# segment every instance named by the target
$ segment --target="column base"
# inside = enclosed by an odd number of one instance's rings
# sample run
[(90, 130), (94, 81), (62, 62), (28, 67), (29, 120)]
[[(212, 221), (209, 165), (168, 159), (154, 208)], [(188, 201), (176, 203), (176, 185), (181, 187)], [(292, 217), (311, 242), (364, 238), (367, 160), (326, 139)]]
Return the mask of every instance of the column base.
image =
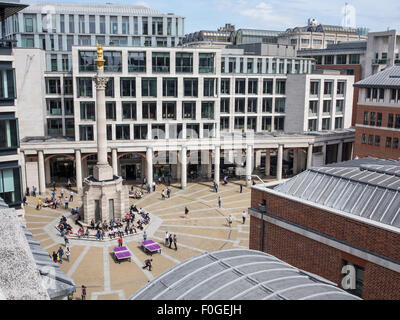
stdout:
[(114, 176), (113, 172), (113, 168), (109, 165), (101, 165), (97, 164), (94, 168), (94, 172), (93, 177), (98, 181), (106, 181), (113, 180)]

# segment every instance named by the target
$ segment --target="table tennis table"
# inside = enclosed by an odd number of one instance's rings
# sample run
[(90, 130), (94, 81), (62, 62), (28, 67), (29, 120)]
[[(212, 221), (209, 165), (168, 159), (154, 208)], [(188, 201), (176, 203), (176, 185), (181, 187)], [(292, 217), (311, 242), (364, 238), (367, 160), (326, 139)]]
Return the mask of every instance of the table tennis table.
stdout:
[(132, 254), (130, 250), (125, 246), (123, 246), (121, 247), (113, 248), (113, 252), (115, 257), (116, 257), (117, 262), (119, 263), (123, 260), (125, 260), (129, 259), (130, 262), (131, 260)]
[(155, 252), (157, 252), (161, 253), (161, 246), (159, 244), (152, 240), (148, 240), (141, 242), (141, 244), (145, 251), (147, 250), (151, 255)]

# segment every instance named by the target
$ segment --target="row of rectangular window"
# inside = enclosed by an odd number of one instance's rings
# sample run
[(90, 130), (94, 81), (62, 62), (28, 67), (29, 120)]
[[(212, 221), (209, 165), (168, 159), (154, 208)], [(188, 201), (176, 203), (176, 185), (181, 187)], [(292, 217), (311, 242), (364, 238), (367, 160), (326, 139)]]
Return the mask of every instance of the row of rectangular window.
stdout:
[[(308, 131), (312, 131), (313, 132), (318, 131), (318, 119), (309, 119), (308, 126)], [(322, 130), (331, 130), (331, 118), (323, 118), (322, 121)], [(335, 120), (335, 124), (334, 129), (343, 129), (343, 117), (336, 117)]]
[[(363, 124), (366, 125), (381, 127), (382, 125), (382, 113), (370, 112), (364, 112), (364, 117)], [(393, 128), (400, 129), (400, 114), (394, 114), (390, 113), (388, 114), (387, 127), (389, 128)]]
[[(310, 95), (317, 96), (319, 95), (319, 90), (320, 82), (318, 81), (311, 81), (310, 84)], [(332, 95), (333, 91), (333, 82), (331, 81), (324, 81), (324, 90), (323, 94), (326, 95)], [(338, 81), (337, 84), (336, 94), (339, 95), (344, 95), (345, 93), (346, 82), (344, 81)]]
[[(371, 145), (380, 146), (381, 138), (380, 136), (376, 135), (375, 136), (373, 135), (362, 134), (362, 144), (366, 144)], [(385, 147), (387, 148), (398, 149), (399, 147), (399, 138), (386, 137), (386, 142)]]
[[(309, 115), (312, 116), (316, 116), (318, 113), (319, 105), (319, 101), (317, 100), (310, 100), (309, 103)], [(324, 100), (323, 103), (323, 114), (331, 114), (331, 112), (332, 100)], [(344, 110), (344, 100), (336, 100), (336, 114), (342, 114)]]
[[(335, 64), (340, 65), (350, 64), (351, 65), (360, 64), (360, 54), (350, 54), (348, 55), (344, 54), (340, 54), (342, 55), (337, 55), (313, 56), (313, 57), (316, 61), (317, 66), (318, 65), (331, 65)], [(336, 60), (335, 62), (335, 58), (336, 56)]]

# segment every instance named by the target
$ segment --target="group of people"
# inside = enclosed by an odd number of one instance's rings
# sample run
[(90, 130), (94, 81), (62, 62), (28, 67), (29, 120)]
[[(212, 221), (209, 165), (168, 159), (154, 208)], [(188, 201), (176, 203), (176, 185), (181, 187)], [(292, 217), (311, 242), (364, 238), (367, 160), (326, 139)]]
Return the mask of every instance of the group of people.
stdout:
[(176, 234), (173, 235), (167, 231), (166, 232), (164, 237), (165, 243), (166, 247), (167, 245), (171, 250), (172, 242), (174, 245), (176, 251), (177, 249), (177, 238)]
[(141, 190), (135, 189), (134, 188), (132, 185), (129, 192), (129, 196), (134, 198), (137, 199), (141, 199), (143, 196), (143, 192)]
[[(151, 185), (148, 182), (146, 177), (144, 177), (143, 180), (143, 182), (141, 186), (141, 189), (146, 189), (147, 193), (150, 193), (151, 191), (155, 192), (156, 190), (156, 183), (154, 180)], [(171, 185), (171, 180), (169, 176), (167, 180), (166, 179), (164, 175), (158, 177), (158, 181), (157, 179), (159, 185), (163, 184), (168, 186), (169, 188)]]
[(63, 250), (61, 246), (60, 246), (56, 253), (54, 250), (52, 254), (52, 259), (54, 263), (58, 263), (62, 264), (63, 263), (63, 259), (64, 253), (66, 257), (66, 261), (69, 262), (71, 252), (69, 246), (66, 246), (65, 252), (64, 250)]
[(46, 197), (46, 198), (43, 203), (43, 200), (39, 198), (37, 204), (36, 209), (41, 211), (42, 207), (50, 207), (54, 209), (56, 209), (64, 203), (64, 209), (69, 209), (69, 202), (72, 202), (74, 198), (74, 193), (71, 189), (68, 196), (67, 194), (64, 198), (65, 191), (64, 193), (64, 189), (61, 189), (60, 194), (58, 197), (55, 190), (52, 191), (51, 196)]
[(169, 199), (171, 195), (171, 191), (172, 192), (170, 188), (165, 189), (167, 190), (162, 190), (161, 194), (162, 198), (162, 200), (165, 200), (167, 198)]

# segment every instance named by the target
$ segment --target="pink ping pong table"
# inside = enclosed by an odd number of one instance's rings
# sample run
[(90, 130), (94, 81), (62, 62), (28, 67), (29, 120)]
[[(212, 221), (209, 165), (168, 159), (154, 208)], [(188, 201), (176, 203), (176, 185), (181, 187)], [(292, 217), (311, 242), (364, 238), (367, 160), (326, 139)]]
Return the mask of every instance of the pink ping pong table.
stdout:
[(113, 252), (115, 257), (116, 257), (117, 262), (120, 263), (122, 259), (123, 260), (129, 259), (130, 262), (131, 260), (132, 254), (130, 250), (125, 246), (120, 247), (114, 248), (113, 247)]
[(151, 255), (155, 252), (157, 252), (161, 253), (161, 247), (159, 244), (152, 240), (148, 240), (141, 242), (141, 244), (145, 251), (148, 251)]

